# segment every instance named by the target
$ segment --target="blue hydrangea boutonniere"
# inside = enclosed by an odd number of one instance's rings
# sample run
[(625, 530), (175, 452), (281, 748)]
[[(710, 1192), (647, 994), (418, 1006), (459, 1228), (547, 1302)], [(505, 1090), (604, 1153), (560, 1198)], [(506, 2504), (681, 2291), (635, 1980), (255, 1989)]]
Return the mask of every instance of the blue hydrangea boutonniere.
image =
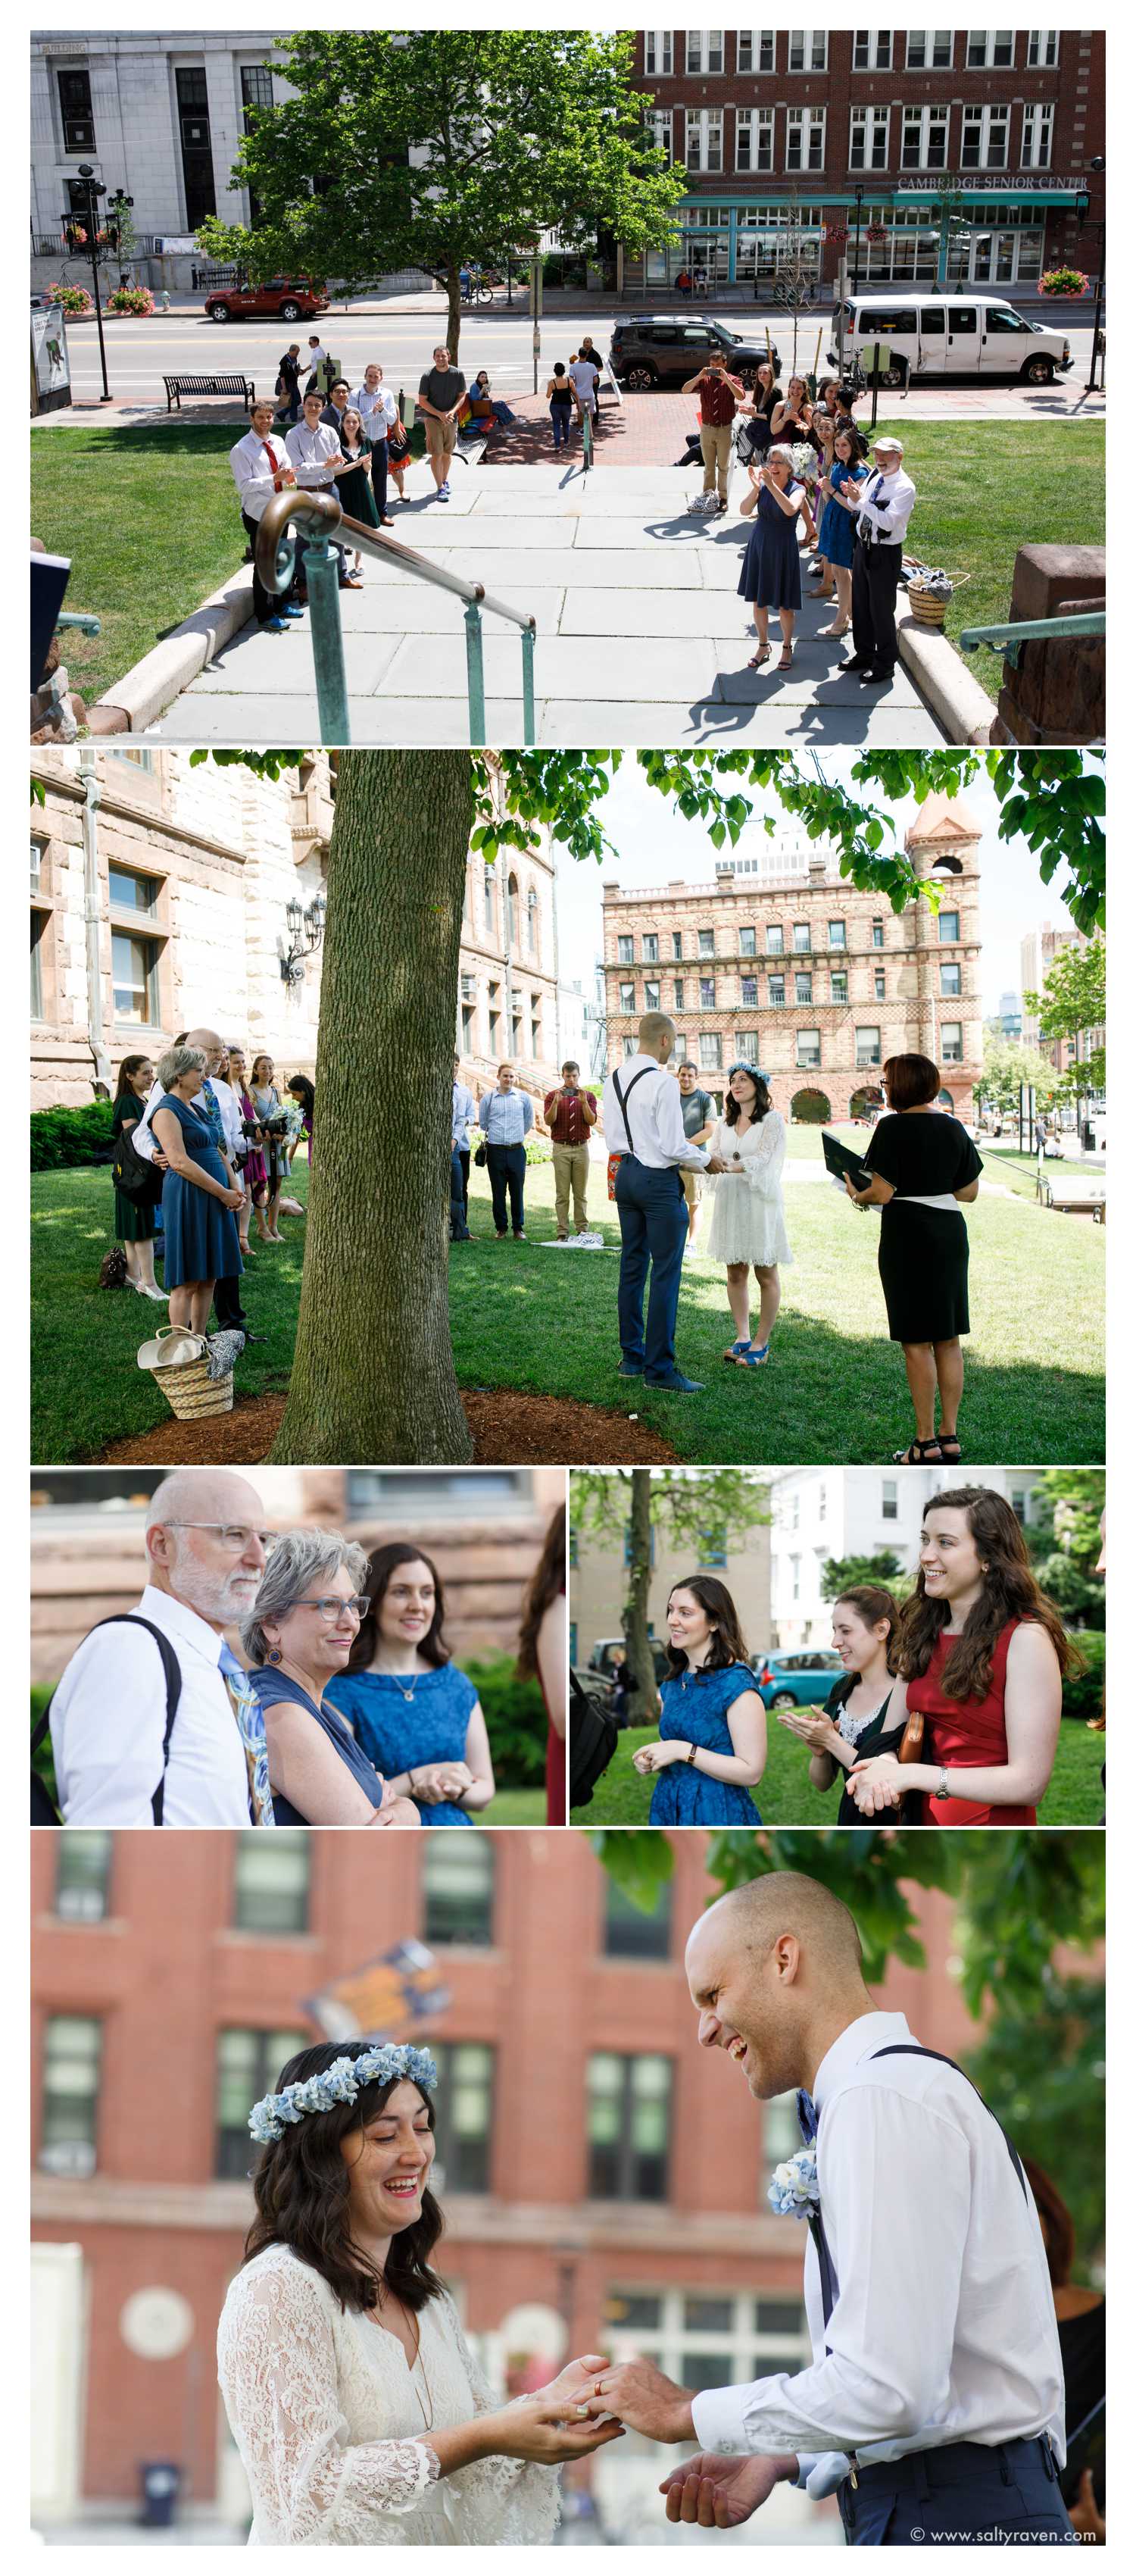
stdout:
[(809, 2219), (820, 2204), (815, 2143), (802, 2147), (775, 2168), (767, 2195), (769, 2204), (776, 2214), (792, 2216), (797, 2219)]

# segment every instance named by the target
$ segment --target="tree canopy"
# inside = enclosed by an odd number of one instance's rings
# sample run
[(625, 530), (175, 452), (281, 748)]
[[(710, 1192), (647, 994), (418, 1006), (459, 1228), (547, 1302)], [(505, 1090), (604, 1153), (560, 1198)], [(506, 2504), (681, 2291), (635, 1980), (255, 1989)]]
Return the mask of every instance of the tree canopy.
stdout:
[(999, 1111), (1005, 1116), (1018, 1117), (1020, 1087), (1033, 1086), (1039, 1108), (1047, 1108), (1060, 1096), (1061, 1079), (1050, 1060), (1037, 1049), (1004, 1035), (997, 1021), (984, 1024), (983, 1067), (974, 1085), (974, 1099)]
[[(1024, 995), (1025, 1007), (1038, 1015), (1041, 1037), (1074, 1045), (1095, 1029), (1104, 1030), (1106, 1010), (1106, 947), (1103, 937), (1094, 937), (1082, 947), (1071, 943), (1056, 951), (1040, 992)], [(1088, 1056), (1071, 1066), (1061, 1086), (1067, 1093), (1078, 1094), (1088, 1088), (1105, 1089), (1106, 1051), (1102, 1043), (1092, 1048)]]

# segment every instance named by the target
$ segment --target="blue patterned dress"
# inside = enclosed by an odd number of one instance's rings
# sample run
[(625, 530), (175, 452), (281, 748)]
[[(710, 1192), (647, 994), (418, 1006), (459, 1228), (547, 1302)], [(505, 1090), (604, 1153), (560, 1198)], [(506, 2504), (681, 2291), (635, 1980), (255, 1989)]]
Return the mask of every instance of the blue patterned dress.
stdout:
[[(243, 1270), (235, 1213), (215, 1196), (172, 1170), (166, 1171), (161, 1192), (165, 1240), (164, 1282), (166, 1290), (211, 1279), (237, 1277)], [(229, 1186), (229, 1175), (204, 1114), (167, 1092), (155, 1106), (173, 1113), (179, 1123), (187, 1157), (215, 1181)]]
[[(465, 1760), (467, 1729), (478, 1696), (472, 1681), (451, 1662), (404, 1679), (385, 1672), (365, 1671), (335, 1679), (326, 1695), (354, 1729), (357, 1742), (383, 1777), (388, 1779), (423, 1765)], [(422, 1826), (470, 1826), (474, 1819), (457, 1803), (421, 1803), (420, 1814)]]
[[(708, 1752), (729, 1756), (734, 1752), (726, 1712), (745, 1692), (758, 1690), (751, 1668), (738, 1664), (714, 1671), (688, 1671), (662, 1682), (662, 1713), (658, 1729), (660, 1740), (689, 1742)], [(758, 1826), (762, 1822), (756, 1803), (748, 1788), (711, 1777), (688, 1763), (672, 1763), (657, 1776), (648, 1819), (652, 1825)]]

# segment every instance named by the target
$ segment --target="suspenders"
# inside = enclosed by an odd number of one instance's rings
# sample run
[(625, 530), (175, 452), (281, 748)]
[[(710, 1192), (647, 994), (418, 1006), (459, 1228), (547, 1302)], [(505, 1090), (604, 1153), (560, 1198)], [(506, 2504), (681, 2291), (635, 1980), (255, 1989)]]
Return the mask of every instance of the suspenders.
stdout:
[(627, 1105), (631, 1093), (649, 1070), (649, 1066), (641, 1066), (627, 1086), (626, 1097), (621, 1084), (618, 1070), (613, 1070), (612, 1081), (616, 1096), (624, 1121), (627, 1137), (629, 1154), (634, 1157), (635, 1152)]

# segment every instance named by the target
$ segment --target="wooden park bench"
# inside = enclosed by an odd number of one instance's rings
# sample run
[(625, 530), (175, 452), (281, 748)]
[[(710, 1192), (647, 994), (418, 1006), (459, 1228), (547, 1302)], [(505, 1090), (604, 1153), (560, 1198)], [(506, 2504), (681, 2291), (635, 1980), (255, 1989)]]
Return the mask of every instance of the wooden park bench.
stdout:
[(164, 376), (168, 414), (176, 404), (180, 411), (182, 394), (189, 397), (216, 396), (241, 397), (247, 413), (255, 397), (255, 384), (241, 374), (179, 374)]
[(1038, 1175), (1038, 1197), (1043, 1205), (1060, 1213), (1089, 1213), (1096, 1223), (1105, 1224), (1106, 1189), (1104, 1175), (1085, 1174), (1054, 1178), (1047, 1172)]

